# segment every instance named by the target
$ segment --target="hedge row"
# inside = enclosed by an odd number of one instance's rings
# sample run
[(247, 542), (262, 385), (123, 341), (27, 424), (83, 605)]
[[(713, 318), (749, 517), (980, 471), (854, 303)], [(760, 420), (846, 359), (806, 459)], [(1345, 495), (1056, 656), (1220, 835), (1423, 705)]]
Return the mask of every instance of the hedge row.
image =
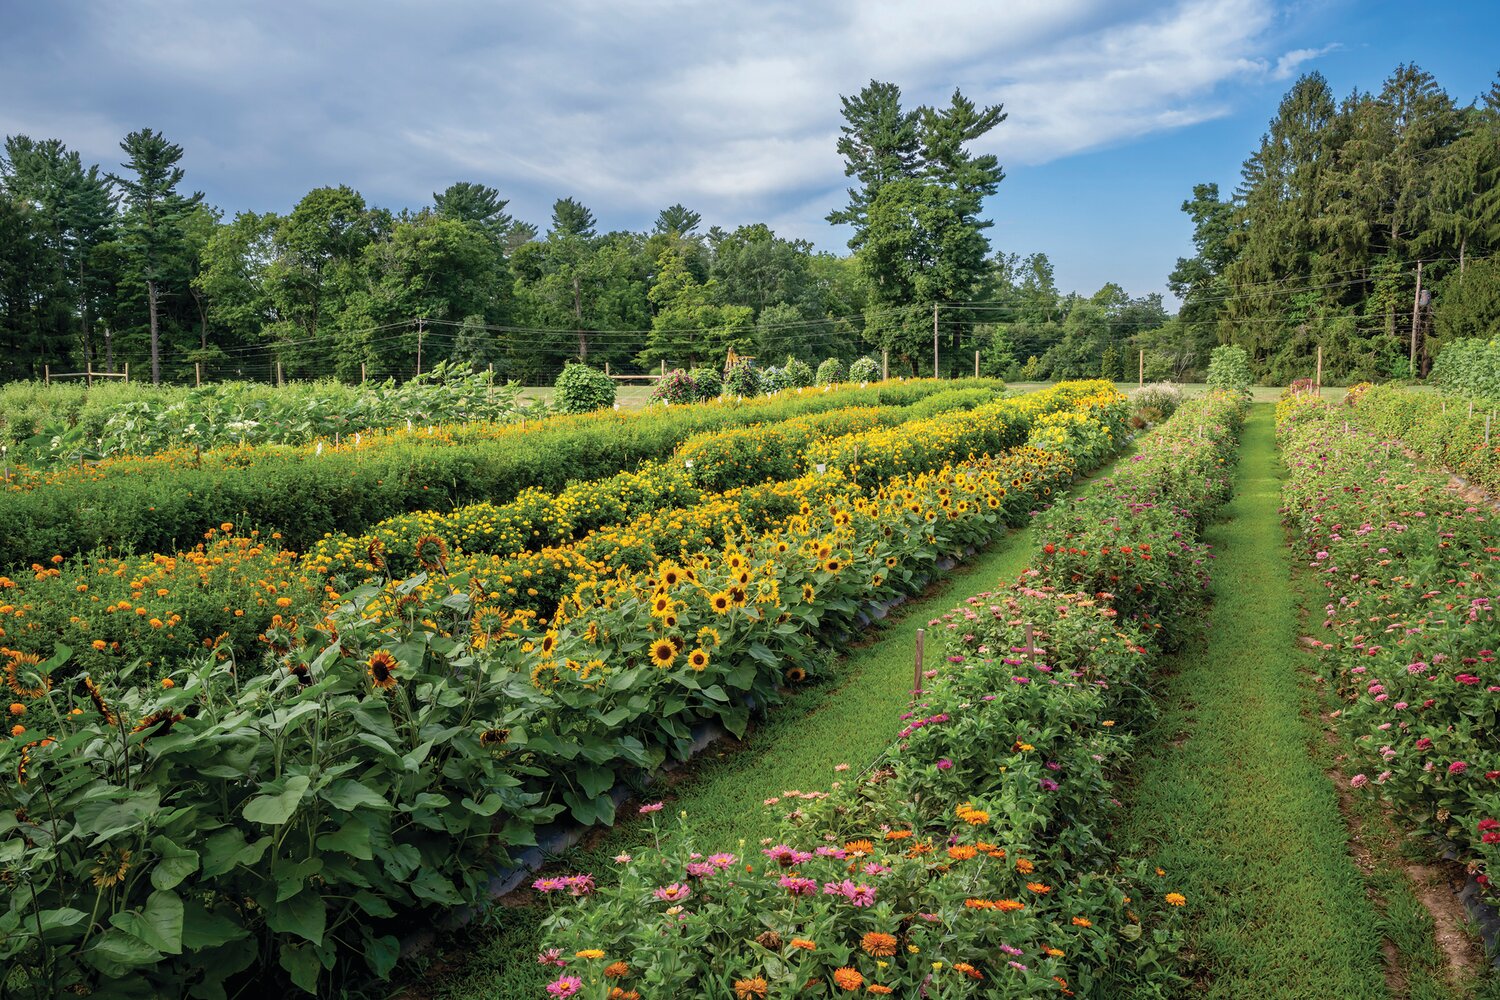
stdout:
[(1461, 396), (1444, 396), (1387, 386), (1375, 386), (1354, 397), (1360, 423), (1386, 438), (1398, 439), (1431, 464), (1443, 467), (1494, 494), (1500, 495), (1500, 403), (1493, 399), (1471, 399)]

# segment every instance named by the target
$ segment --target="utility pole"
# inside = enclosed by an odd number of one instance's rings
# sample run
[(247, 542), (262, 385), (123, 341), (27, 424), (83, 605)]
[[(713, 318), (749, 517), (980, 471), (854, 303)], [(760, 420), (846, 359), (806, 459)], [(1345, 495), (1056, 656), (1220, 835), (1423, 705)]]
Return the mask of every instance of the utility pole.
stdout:
[(1422, 290), (1422, 272), (1423, 262), (1418, 259), (1416, 275), (1416, 287), (1412, 315), (1412, 322), (1410, 340), (1410, 360), (1411, 374), (1413, 378), (1418, 376), (1417, 356), (1420, 309)]
[(419, 317), (417, 321), (417, 332), (416, 373), (419, 377), (422, 372), (422, 343), (425, 318)]
[(938, 303), (934, 303), (933, 310), (933, 379), (939, 378), (939, 344), (938, 321)]

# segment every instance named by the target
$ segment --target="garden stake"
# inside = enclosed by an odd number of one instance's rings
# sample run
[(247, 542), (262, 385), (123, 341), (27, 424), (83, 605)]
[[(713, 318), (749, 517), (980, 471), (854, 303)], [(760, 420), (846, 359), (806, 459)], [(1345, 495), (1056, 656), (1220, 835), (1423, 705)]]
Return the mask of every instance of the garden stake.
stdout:
[(1034, 659), (1034, 625), (1028, 621), (1025, 625), (1025, 649), (1023, 654), (1029, 663)]
[(918, 627), (916, 634), (914, 675), (914, 694), (920, 696), (922, 692), (923, 668), (923, 658), (925, 630)]

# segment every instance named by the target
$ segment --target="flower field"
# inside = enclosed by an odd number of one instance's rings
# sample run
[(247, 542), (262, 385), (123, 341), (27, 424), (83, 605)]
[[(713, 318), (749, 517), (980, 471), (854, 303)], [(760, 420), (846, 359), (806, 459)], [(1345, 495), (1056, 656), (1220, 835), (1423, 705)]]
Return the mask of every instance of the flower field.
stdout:
[(1163, 872), (1117, 857), (1104, 835), (1112, 805), (1113, 778), (1129, 758), (1132, 729), (1152, 712), (1141, 686), (1169, 636), (1203, 609), (1206, 555), (1196, 530), (1227, 497), (1226, 462), (1232, 460), (1243, 403), (1227, 395), (1190, 403), (1145, 439), (1137, 455), (1114, 478), (1052, 508), (1037, 525), (1033, 567), (1008, 591), (981, 595), (931, 623), (947, 636), (942, 665), (893, 727), (891, 747), (865, 774), (830, 775), (828, 790), (791, 790), (765, 804), (781, 814), (782, 836), (757, 845), (698, 843), (689, 816), (662, 829), (655, 805), (640, 807), (653, 824), (649, 843), (615, 858), (616, 872), (539, 879), (535, 890), (554, 899), (548, 946), (537, 959), (553, 976), (544, 994), (603, 998), (659, 995), (664, 988), (706, 996), (875, 995), (953, 997), (1112, 996), (1170, 991), (1178, 982), (1173, 962), (1185, 900)]
[[(982, 545), (1113, 452), (1124, 437), (1126, 404), (1108, 384), (1082, 383), (971, 408), (955, 435), (941, 417), (917, 411), (897, 464), (880, 468), (818, 454), (825, 471), (709, 495), (687, 475), (695, 505), (595, 527), (574, 542), (588, 574), (544, 613), (492, 590), (483, 559), (433, 536), (414, 547), (423, 572), (394, 578), (374, 547), (375, 577), (339, 593), (325, 572), (225, 522), (191, 552), (108, 563), (41, 565), (8, 584), (7, 681), (22, 710), (1, 764), (13, 774), (0, 824), (7, 866), (26, 881), (0, 918), (5, 961), (24, 961), (54, 989), (139, 982), (160, 993), (215, 993), (250, 966), (275, 969), (309, 992), (356, 954), (371, 973), (389, 974), (399, 951), (389, 920), (398, 913), (483, 899), (491, 874), (554, 817), (587, 824), (613, 820), (616, 787), (688, 752), (695, 728), (709, 721), (742, 734), (754, 707), (776, 703), (782, 685), (827, 668), (828, 652), (868, 605), (921, 587), (936, 559)], [(254, 589), (256, 615), (270, 615), (249, 654), (209, 633), (227, 612), (216, 586)], [(126, 630), (99, 646), (17, 641), (54, 603), (71, 628), (101, 616)], [(830, 415), (824, 430), (874, 434), (866, 414)], [(729, 532), (713, 526), (733, 506), (742, 518)], [(1055, 451), (1024, 443), (1033, 431)], [(56, 587), (40, 601), (26, 587)], [(809, 448), (842, 439), (811, 435)]]
[[(1350, 784), (1391, 804), (1409, 830), (1436, 839), (1437, 847), (1451, 848), (1487, 887), (1491, 867), (1500, 863), (1500, 732), (1496, 731), (1500, 621), (1496, 608), (1500, 550), (1500, 517), (1492, 506), (1471, 502), (1447, 489), (1447, 477), (1407, 458), (1400, 443), (1384, 436), (1392, 408), (1411, 404), (1389, 390), (1370, 390), (1350, 411), (1299, 398), (1281, 405), (1278, 416), (1281, 444), (1290, 471), (1284, 494), (1286, 517), (1296, 536), (1297, 549), (1324, 588), (1327, 601), (1319, 644), (1325, 668), (1336, 678), (1342, 722), (1359, 750)], [(1428, 399), (1424, 406), (1427, 418), (1410, 424), (1423, 449), (1436, 446), (1427, 426), (1448, 424)], [(1471, 453), (1457, 434), (1448, 440), (1463, 456)]]

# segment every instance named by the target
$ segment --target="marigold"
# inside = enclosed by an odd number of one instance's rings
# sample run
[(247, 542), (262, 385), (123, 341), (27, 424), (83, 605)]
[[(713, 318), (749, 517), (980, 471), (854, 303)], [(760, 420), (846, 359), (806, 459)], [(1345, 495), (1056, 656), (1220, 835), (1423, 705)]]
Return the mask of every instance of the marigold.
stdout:
[(1025, 858), (1018, 858), (1016, 861), (1016, 870), (1022, 874), (1031, 874), (1035, 869), (1034, 864), (1029, 860)]
[(733, 988), (736, 1000), (764, 1000), (768, 992), (768, 983), (763, 977), (757, 976), (752, 978), (734, 981)]
[(1086, 928), (1092, 927), (1092, 923), (1089, 919), (1082, 917), (1073, 917), (1071, 923), (1075, 926)]
[(864, 839), (856, 839), (846, 843), (844, 849), (847, 854), (857, 857), (868, 855), (873, 852), (873, 844), (870, 840)]
[(997, 909), (1006, 912), (1012, 912), (1019, 911), (1025, 908), (1025, 904), (1015, 900), (1000, 900), (995, 903)]
[(834, 981), (837, 986), (847, 992), (857, 991), (864, 981), (862, 974), (854, 968), (845, 966), (835, 971), (833, 975)]
[(806, 950), (815, 950), (816, 946), (815, 942), (808, 939), (796, 938), (791, 940), (790, 947)]
[(1165, 895), (1165, 900), (1169, 905), (1177, 907), (1185, 906), (1186, 900), (1184, 896), (1180, 893), (1172, 892)]
[(861, 947), (870, 956), (878, 958), (895, 956), (897, 948), (897, 938), (891, 934), (880, 932), (868, 932), (861, 938)]
[(604, 957), (605, 951), (598, 949), (584, 949), (575, 952), (575, 957), (581, 959), (596, 959)]
[(892, 988), (879, 984), (870, 984), (865, 991), (869, 994), (876, 995), (890, 995), (895, 992)]
[(954, 860), (960, 861), (973, 859), (978, 853), (976, 848), (971, 845), (955, 845), (947, 849), (948, 856)]
[(893, 830), (886, 833), (884, 839), (888, 841), (895, 841), (909, 838), (913, 836), (913, 831), (909, 830)]
[(1027, 885), (1028, 890), (1038, 894), (1045, 894), (1051, 892), (1051, 887), (1045, 884), (1036, 882), (1029, 882)]
[(977, 968), (970, 964), (965, 962), (956, 962), (952, 967), (954, 970), (964, 974), (974, 980), (979, 980), (983, 979), (983, 975)]

